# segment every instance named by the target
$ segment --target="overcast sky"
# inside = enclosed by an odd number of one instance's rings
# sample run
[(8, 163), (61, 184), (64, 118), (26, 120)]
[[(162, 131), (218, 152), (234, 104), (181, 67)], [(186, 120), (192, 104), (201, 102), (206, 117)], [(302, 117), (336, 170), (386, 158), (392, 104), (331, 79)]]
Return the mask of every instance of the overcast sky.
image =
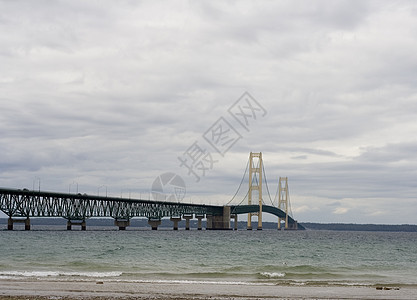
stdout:
[(0, 1), (0, 186), (63, 192), (77, 192), (115, 196), (149, 198), (154, 180), (166, 172), (178, 174), (185, 182), (187, 192), (182, 202), (228, 203), (239, 186), (251, 151), (262, 152), (271, 199), (275, 197), (279, 176), (288, 176), (291, 205), (294, 217), (300, 221), (403, 224), (417, 224), (417, 3), (413, 1), (82, 1)]

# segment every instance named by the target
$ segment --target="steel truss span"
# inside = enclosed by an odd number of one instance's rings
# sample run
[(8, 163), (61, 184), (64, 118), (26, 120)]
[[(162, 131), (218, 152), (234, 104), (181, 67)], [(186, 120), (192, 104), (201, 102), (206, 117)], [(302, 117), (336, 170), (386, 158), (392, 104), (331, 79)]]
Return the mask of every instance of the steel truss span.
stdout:
[(145, 217), (149, 219), (160, 219), (164, 217), (175, 217), (185, 215), (221, 215), (223, 212), (223, 206), (217, 206), (180, 203), (121, 198), (74, 194), (59, 193), (13, 189), (8, 189), (0, 188), (0, 210), (10, 217), (30, 218), (31, 217), (62, 217), (69, 220), (84, 220), (93, 217), (111, 217), (115, 219), (130, 219), (134, 217)]

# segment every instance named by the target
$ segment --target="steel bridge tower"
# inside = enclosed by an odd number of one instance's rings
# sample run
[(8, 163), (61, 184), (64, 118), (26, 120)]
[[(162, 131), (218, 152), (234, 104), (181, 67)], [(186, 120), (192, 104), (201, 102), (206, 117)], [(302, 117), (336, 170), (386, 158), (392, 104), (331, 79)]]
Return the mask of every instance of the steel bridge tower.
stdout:
[[(279, 191), (278, 208), (285, 212), (285, 229), (288, 229), (288, 203), (289, 198), (288, 181), (288, 177), (280, 177), (279, 180)], [(278, 229), (281, 229), (281, 224), (282, 218), (278, 218)]]
[[(259, 211), (255, 213), (248, 213), (248, 217), (247, 228), (248, 230), (252, 230), (252, 216), (258, 216), (258, 225), (257, 229), (262, 231), (262, 179), (263, 165), (262, 154), (261, 152), (257, 153), (252, 153), (251, 151), (249, 162), (249, 184), (248, 201), (248, 205), (252, 205), (252, 201), (253, 191), (257, 191), (258, 193)], [(257, 174), (257, 180), (253, 181)]]

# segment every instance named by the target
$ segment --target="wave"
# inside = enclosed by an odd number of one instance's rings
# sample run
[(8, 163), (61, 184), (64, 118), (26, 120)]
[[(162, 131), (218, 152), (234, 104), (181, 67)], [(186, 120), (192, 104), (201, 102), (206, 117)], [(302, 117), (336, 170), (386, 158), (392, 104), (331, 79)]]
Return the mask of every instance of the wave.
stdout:
[(266, 278), (270, 279), (275, 278), (282, 278), (286, 276), (286, 273), (276, 272), (264, 272), (260, 273), (261, 278)]
[(207, 285), (205, 284), (222, 285), (248, 285), (252, 286), (271, 285), (276, 285), (272, 283), (255, 282), (243, 281), (227, 281), (205, 280), (190, 280), (182, 279), (184, 280), (179, 279), (173, 280), (155, 279), (145, 280), (134, 280), (117, 279), (112, 281), (120, 282), (141, 283), (152, 283), (159, 284), (157, 283), (168, 284), (202, 284)]
[(56, 271), (0, 271), (0, 277), (2, 278), (9, 277), (13, 278), (20, 277), (28, 278), (32, 277), (34, 278), (57, 277), (80, 277), (97, 278), (116, 277), (120, 277), (124, 273), (115, 271), (109, 272), (78, 272)]
[[(107, 282), (165, 284), (197, 284), (209, 285), (207, 284), (220, 285), (275, 286), (275, 285), (292, 286), (372, 286), (388, 284), (399, 286), (407, 286), (416, 287), (415, 284), (406, 284), (398, 282), (374, 281), (363, 281), (344, 278), (334, 279), (312, 278), (296, 279), (283, 272), (266, 272), (258, 273), (257, 279), (241, 277), (232, 277), (224, 278), (216, 276), (211, 277), (207, 276), (177, 279), (173, 278), (152, 278), (156, 274), (140, 274), (117, 272), (78, 272), (56, 271), (0, 271), (0, 279), (13, 280), (24, 280), (65, 281), (71, 282), (73, 281), (88, 282), (97, 280)], [(142, 277), (148, 275), (153, 276), (150, 278), (138, 279), (138, 275)]]

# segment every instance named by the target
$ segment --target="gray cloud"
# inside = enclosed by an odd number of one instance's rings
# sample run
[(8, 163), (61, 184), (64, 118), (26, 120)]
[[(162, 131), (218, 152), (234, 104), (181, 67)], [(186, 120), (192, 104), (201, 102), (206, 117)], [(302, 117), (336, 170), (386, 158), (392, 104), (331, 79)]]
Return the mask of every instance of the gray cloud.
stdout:
[[(231, 198), (240, 183), (250, 151), (263, 151), (270, 193), (275, 194), (278, 176), (289, 176), (292, 203), (297, 218), (303, 220), (390, 223), (416, 223), (415, 185), (416, 179), (416, 132), (415, 117), (417, 109), (415, 79), (417, 42), (416, 4), (410, 0), (396, 3), (382, 1), (332, 1), (255, 3), (251, 1), (227, 2), (119, 2), (103, 1), (99, 4), (83, 1), (1, 1), (0, 6), (0, 164), (0, 186), (31, 188), (37, 179), (45, 190), (66, 191), (75, 180), (83, 192), (96, 193), (98, 186), (107, 185), (110, 193), (117, 195), (129, 189), (136, 197), (146, 195), (155, 177), (166, 171), (176, 172), (186, 180), (188, 194), (185, 200), (224, 202)], [(267, 111), (267, 115), (253, 123), (247, 132), (226, 111), (245, 91), (249, 91)], [(222, 157), (202, 136), (219, 117), (225, 117), (243, 137)], [(198, 184), (178, 160), (195, 141), (207, 152), (211, 152), (217, 161)], [(387, 219), (388, 211), (395, 212)]]

